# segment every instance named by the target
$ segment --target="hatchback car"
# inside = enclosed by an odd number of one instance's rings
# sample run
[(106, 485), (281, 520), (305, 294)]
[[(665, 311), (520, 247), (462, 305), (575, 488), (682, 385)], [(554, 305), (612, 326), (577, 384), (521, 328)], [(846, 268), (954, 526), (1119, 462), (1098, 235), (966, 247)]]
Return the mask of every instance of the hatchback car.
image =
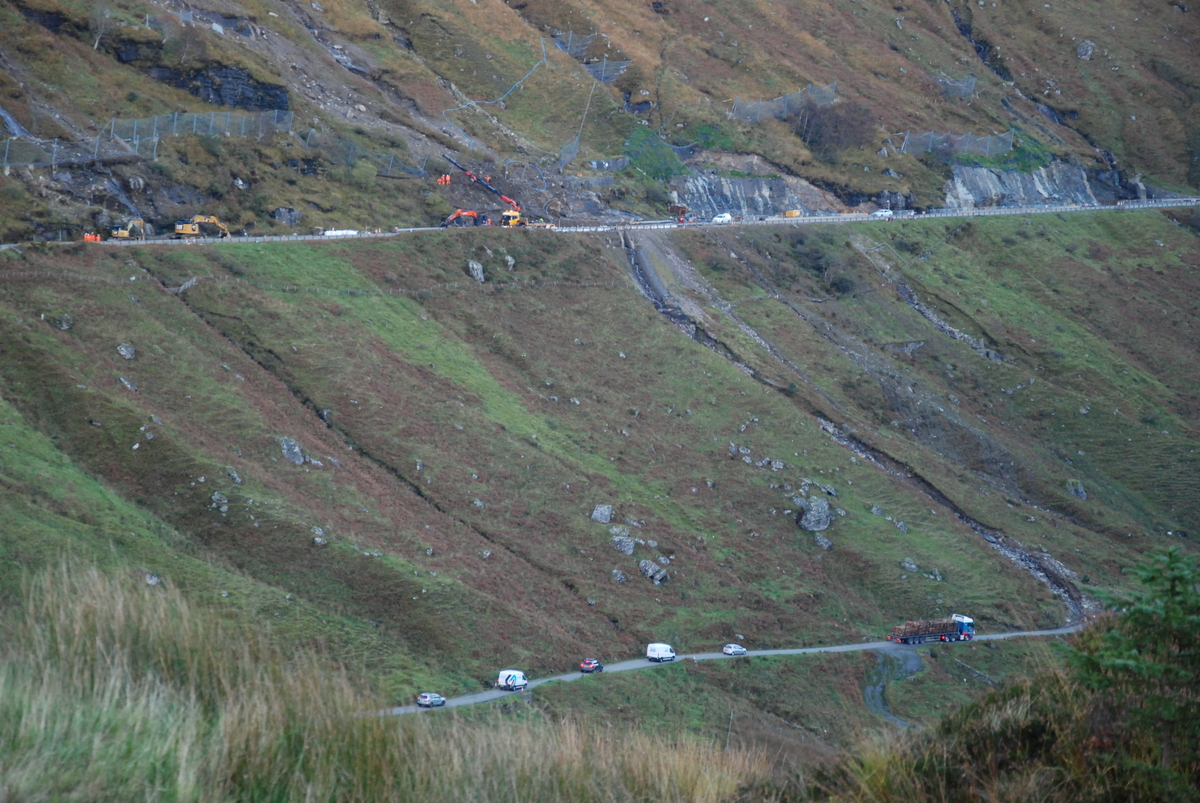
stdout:
[(417, 703), (418, 707), (437, 707), (444, 706), (446, 702), (446, 698), (436, 693), (427, 692), (417, 695)]
[(589, 658), (582, 661), (579, 666), (582, 673), (587, 673), (602, 672), (604, 668), (603, 664), (593, 658)]
[(743, 656), (747, 655), (747, 649), (739, 644), (731, 643), (724, 646), (722, 651), (725, 655), (736, 656)]

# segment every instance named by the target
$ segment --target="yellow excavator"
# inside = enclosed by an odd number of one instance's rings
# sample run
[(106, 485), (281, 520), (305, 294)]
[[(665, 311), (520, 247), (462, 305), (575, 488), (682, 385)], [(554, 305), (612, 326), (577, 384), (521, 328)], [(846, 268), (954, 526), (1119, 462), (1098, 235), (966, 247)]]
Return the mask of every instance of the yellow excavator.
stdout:
[(174, 228), (175, 237), (201, 236), (200, 224), (212, 224), (219, 229), (221, 238), (230, 238), (231, 234), (227, 226), (214, 216), (198, 215), (189, 218), (176, 221)]
[(121, 227), (111, 229), (111, 235), (113, 239), (127, 239), (146, 240), (146, 226), (143, 219), (131, 219)]

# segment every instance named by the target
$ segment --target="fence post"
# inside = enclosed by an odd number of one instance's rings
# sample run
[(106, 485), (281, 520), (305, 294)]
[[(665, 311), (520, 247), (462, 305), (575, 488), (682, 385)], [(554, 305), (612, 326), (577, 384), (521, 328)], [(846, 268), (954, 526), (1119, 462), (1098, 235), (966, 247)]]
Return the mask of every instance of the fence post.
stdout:
[(115, 139), (115, 117), (110, 119), (110, 140)]
[(172, 124), (172, 136), (176, 136), (177, 132), (178, 112), (172, 114), (173, 119)]
[(213, 132), (213, 124), (215, 117), (215, 112), (210, 112), (210, 118), (208, 134), (211, 136)]
[(392, 154), (389, 159), (386, 175), (391, 176), (391, 169), (394, 162), (394, 154)]
[(9, 148), (11, 144), (11, 138), (6, 140), (4, 159), (4, 167), (7, 168), (8, 166), (8, 160)]
[(154, 123), (153, 130), (153, 137), (157, 140), (157, 120), (158, 118), (156, 114), (153, 118)]
[(58, 138), (56, 137), (53, 142), (52, 149), (52, 168), (56, 168), (57, 158), (57, 146)]
[(133, 124), (133, 138), (136, 143), (137, 137), (137, 127), (138, 119), (134, 117)]
[(157, 146), (159, 141), (158, 138), (154, 138), (154, 149), (152, 159), (155, 160), (157, 159)]

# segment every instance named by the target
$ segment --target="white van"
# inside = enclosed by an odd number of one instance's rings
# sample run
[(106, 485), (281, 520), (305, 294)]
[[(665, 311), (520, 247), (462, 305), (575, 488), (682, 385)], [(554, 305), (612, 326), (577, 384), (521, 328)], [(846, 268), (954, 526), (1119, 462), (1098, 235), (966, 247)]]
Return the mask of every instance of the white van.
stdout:
[(500, 671), (495, 688), (504, 690), (517, 691), (523, 690), (527, 687), (528, 682), (524, 673), (518, 670), (507, 669)]
[(731, 223), (733, 219), (731, 213), (720, 213), (713, 217), (711, 222), (717, 224)]
[(671, 645), (663, 643), (650, 643), (647, 647), (647, 657), (649, 661), (656, 662), (673, 661), (676, 655)]
[(869, 217), (877, 219), (886, 219), (890, 220), (894, 218), (894, 212), (890, 209), (879, 209), (869, 214)]

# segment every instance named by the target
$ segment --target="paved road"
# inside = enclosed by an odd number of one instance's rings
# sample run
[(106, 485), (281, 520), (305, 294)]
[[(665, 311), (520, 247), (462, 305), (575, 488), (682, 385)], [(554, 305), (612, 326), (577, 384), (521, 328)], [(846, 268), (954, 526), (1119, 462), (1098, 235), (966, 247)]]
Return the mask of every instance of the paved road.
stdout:
[[(764, 650), (749, 650), (747, 656), (784, 656), (820, 653), (838, 653), (862, 651), (881, 651), (913, 649), (893, 642), (877, 641), (819, 647)], [(999, 640), (1003, 639), (1062, 635), (1078, 631), (1084, 625), (1074, 625), (1051, 630), (1029, 631), (980, 635), (975, 636), (975, 641)], [(491, 690), (449, 699), (444, 707), (451, 708), (478, 704), (512, 696), (514, 692), (498, 690)], [(640, 658), (604, 666), (604, 673), (652, 669), (665, 665)], [(571, 682), (584, 677), (581, 672), (567, 674), (529, 681), (529, 690), (549, 682)], [(677, 660), (735, 660), (719, 652), (677, 655)], [(379, 710), (379, 715), (398, 715), (415, 713), (422, 710), (415, 705)]]
[[(1089, 213), (1157, 208), (1199, 206), (1200, 198), (1186, 198), (1137, 201), (1125, 201), (1103, 206), (1057, 205), (1004, 208), (995, 207), (933, 209), (908, 217), (897, 215), (896, 221), (935, 218), (961, 218), (1030, 215), (1034, 214)], [(844, 224), (868, 221), (883, 224), (889, 222), (863, 213), (792, 217), (770, 217), (763, 220), (740, 220), (727, 224), (704, 222), (680, 224), (672, 220), (643, 221), (614, 225), (557, 226), (550, 230), (562, 233), (585, 233), (684, 228), (756, 225), (788, 225), (825, 223)], [(326, 236), (318, 235), (242, 236), (227, 238), (203, 238), (135, 240), (106, 240), (101, 244), (116, 246), (143, 246), (148, 245), (181, 246), (197, 244), (234, 244), (279, 242), (305, 240), (326, 241), (365, 238), (385, 238), (413, 232), (439, 231), (441, 227), (408, 227), (385, 232), (360, 232), (350, 235)], [(0, 248), (16, 248), (12, 243)]]

